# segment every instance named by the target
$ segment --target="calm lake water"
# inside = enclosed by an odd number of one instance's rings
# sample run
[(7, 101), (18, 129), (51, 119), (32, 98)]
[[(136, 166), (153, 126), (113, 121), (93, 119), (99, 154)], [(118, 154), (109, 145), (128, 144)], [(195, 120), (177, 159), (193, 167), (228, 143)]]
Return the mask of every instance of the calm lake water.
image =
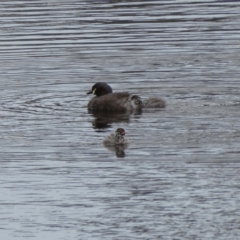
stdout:
[[(78, 239), (174, 239), (191, 240), (214, 239), (223, 240), (240, 239), (240, 156), (240, 111), (240, 83), (239, 79), (240, 59), (240, 3), (236, 1), (91, 1), (36, 1), (1, 1), (0, 6), (0, 80), (1, 86), (0, 103), (0, 152), (1, 156), (0, 179), (0, 212), (1, 238), (6, 240), (17, 239), (61, 240)], [(141, 115), (121, 116), (92, 115), (88, 113), (86, 106), (92, 96), (86, 95), (94, 83), (104, 81), (110, 84), (115, 91), (126, 91), (139, 94), (143, 99), (149, 97), (163, 97), (167, 103), (166, 109), (144, 110)], [(119, 127), (123, 127), (130, 142), (128, 149), (106, 149), (101, 140)]]

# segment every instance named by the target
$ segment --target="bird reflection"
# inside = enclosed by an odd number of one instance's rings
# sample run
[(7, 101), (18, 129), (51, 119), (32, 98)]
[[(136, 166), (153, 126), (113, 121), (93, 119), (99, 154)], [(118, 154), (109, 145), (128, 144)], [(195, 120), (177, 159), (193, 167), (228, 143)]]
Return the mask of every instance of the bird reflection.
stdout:
[(113, 122), (114, 123), (129, 123), (130, 121), (130, 117), (136, 118), (140, 118), (141, 114), (141, 112), (135, 112), (134, 114), (126, 113), (105, 113), (97, 111), (89, 110), (88, 111), (94, 118), (93, 122), (92, 123), (93, 128), (98, 129), (103, 129), (110, 128)]
[(116, 157), (120, 158), (124, 158), (125, 156), (125, 150), (129, 147), (126, 145), (113, 145), (111, 146), (104, 144), (104, 147), (110, 151), (115, 153)]

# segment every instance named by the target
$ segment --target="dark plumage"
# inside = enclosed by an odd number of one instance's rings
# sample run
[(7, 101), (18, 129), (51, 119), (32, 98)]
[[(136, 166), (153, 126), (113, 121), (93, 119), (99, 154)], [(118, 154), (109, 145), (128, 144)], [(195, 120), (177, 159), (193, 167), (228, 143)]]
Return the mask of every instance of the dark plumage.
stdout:
[(112, 89), (108, 84), (99, 82), (94, 85), (93, 84), (92, 90), (87, 93), (88, 94), (94, 93), (96, 96), (90, 100), (87, 106), (89, 110), (101, 111), (112, 112), (124, 112), (141, 111), (142, 107), (142, 101), (140, 97), (136, 95), (132, 95), (127, 92), (122, 92), (112, 93)]
[(99, 82), (97, 83), (92, 86), (92, 90), (86, 93), (89, 94), (94, 94), (99, 97), (100, 96), (106, 95), (107, 94), (112, 93), (112, 89), (108, 84), (101, 82)]
[(144, 108), (163, 108), (167, 105), (166, 104), (164, 100), (160, 98), (151, 98), (145, 99), (143, 102), (141, 99), (138, 95), (132, 95), (127, 92), (119, 92), (113, 93), (112, 89), (107, 83), (101, 82), (97, 82), (99, 83), (94, 84), (91, 91), (87, 92), (87, 94), (95, 94), (96, 96), (90, 100), (87, 106), (89, 110), (95, 111), (106, 112), (114, 112), (118, 113), (131, 112), (135, 112), (140, 111)]

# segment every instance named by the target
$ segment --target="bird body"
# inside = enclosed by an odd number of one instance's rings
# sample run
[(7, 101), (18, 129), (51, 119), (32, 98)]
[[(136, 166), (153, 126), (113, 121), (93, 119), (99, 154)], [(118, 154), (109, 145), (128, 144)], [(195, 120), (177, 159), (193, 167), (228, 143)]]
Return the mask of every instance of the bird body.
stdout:
[(120, 92), (112, 93), (112, 89), (108, 84), (104, 83), (95, 83), (97, 84), (93, 85), (92, 90), (87, 93), (88, 94), (92, 93), (96, 95), (95, 97), (90, 100), (87, 106), (89, 110), (103, 111), (110, 112), (122, 112), (141, 111), (142, 107), (142, 101), (140, 97), (136, 95), (131, 95), (130, 93), (126, 92)]
[(127, 112), (140, 112), (144, 108), (163, 108), (167, 105), (166, 104), (164, 100), (160, 98), (151, 98), (145, 99), (143, 102), (142, 99), (137, 95), (133, 95), (127, 92), (119, 92), (113, 93), (112, 88), (106, 83), (102, 82), (98, 82), (92, 86), (92, 90), (86, 93), (89, 94), (95, 94), (96, 96), (90, 100), (87, 106), (89, 110), (93, 111), (110, 112), (122, 113)]
[(116, 132), (107, 136), (103, 139), (103, 144), (106, 145), (110, 146), (111, 145), (124, 145), (128, 144), (128, 140), (124, 138), (125, 132), (125, 130), (123, 128), (119, 128), (115, 131)]

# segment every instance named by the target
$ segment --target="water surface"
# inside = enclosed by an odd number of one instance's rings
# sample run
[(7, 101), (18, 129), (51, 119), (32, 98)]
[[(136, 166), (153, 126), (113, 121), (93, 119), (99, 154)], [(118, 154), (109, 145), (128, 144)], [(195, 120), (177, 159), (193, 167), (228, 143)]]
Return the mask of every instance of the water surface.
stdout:
[[(0, 3), (0, 79), (1, 85), (0, 106), (1, 206), (1, 236), (5, 239), (187, 239), (239, 239), (239, 195), (239, 144), (240, 138), (239, 109), (240, 105), (239, 88), (239, 77), (240, 3), (233, 1), (71, 1), (6, 1)], [(141, 115), (121, 116), (96, 116), (88, 113), (86, 106), (91, 96), (85, 94), (98, 81), (108, 82), (115, 91), (126, 91), (139, 94), (142, 98), (161, 97), (168, 101), (165, 109), (144, 110)], [(115, 149), (107, 149), (102, 144), (102, 138), (119, 127), (124, 128), (131, 142), (122, 155)]]

